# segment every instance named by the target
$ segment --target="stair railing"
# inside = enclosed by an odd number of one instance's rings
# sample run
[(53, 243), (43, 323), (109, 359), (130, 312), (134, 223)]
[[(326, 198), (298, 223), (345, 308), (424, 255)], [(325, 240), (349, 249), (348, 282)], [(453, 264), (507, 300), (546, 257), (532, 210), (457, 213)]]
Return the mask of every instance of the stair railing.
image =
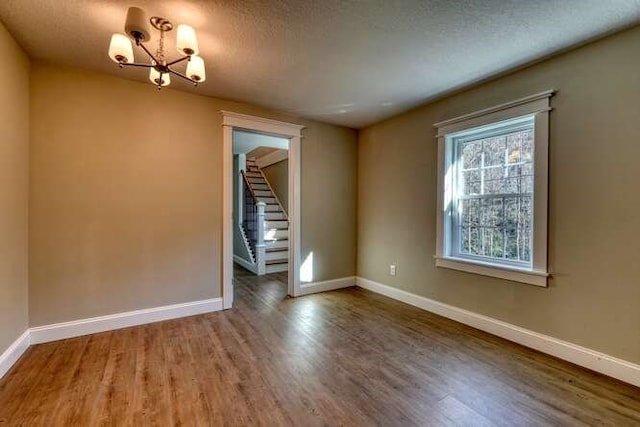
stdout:
[(243, 179), (243, 225), (254, 260), (257, 266), (257, 275), (264, 275), (266, 272), (266, 246), (264, 241), (265, 211), (266, 204), (259, 200), (248, 180), (245, 171), (241, 171)]

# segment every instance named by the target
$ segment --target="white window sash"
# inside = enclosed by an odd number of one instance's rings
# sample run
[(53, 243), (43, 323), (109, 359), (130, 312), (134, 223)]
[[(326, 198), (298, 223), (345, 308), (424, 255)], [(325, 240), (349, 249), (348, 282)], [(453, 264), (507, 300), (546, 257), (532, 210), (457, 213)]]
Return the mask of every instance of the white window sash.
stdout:
[[(517, 120), (508, 121), (502, 126), (498, 123), (485, 130), (471, 129), (461, 136), (453, 135), (447, 135), (446, 143), (451, 145), (450, 156), (447, 160), (447, 169), (451, 167), (454, 172), (451, 178), (453, 180), (451, 186), (455, 193), (449, 206), (450, 212), (446, 213), (451, 233), (445, 241), (446, 253), (453, 258), (459, 258), (474, 262), (491, 263), (526, 269), (532, 269), (532, 263), (528, 261), (469, 254), (463, 253), (461, 247), (460, 222), (461, 216), (457, 209), (460, 200), (485, 200), (502, 199), (503, 203), (505, 198), (529, 198), (533, 201), (533, 194), (527, 193), (488, 194), (468, 195), (460, 195), (458, 192), (460, 184), (458, 180), (462, 169), (459, 163), (461, 153), (460, 151), (462, 144), (471, 140), (475, 141), (485, 138), (492, 138), (502, 135), (508, 135), (516, 132), (535, 128), (534, 117), (529, 114)], [(529, 162), (520, 162), (513, 164), (504, 164), (487, 167), (483, 164), (477, 168), (469, 169), (481, 171), (495, 167), (508, 167)], [(530, 239), (533, 243), (533, 234)], [(532, 164), (536, 161), (534, 157)], [(533, 216), (531, 220), (533, 226)], [(482, 229), (487, 228), (482, 225)]]

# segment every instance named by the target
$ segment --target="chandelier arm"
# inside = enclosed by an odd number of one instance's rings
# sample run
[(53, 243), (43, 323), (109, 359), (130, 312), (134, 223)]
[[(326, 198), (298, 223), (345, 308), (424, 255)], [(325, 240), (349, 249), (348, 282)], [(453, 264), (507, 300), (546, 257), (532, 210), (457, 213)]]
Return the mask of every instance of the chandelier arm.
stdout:
[(185, 56), (178, 59), (166, 64), (168, 66), (174, 65), (181, 62), (186, 60), (190, 60), (191, 57), (189, 56)]
[(171, 73), (194, 84), (197, 85), (198, 83), (198, 82), (186, 76), (186, 75), (174, 70), (170, 68), (168, 68), (170, 73)]
[(124, 66), (142, 67), (147, 68), (151, 68), (155, 67), (151, 64), (135, 63), (122, 63), (119, 65)]
[(137, 45), (143, 49), (152, 60), (156, 62), (156, 64), (161, 64), (161, 62), (157, 60), (157, 58), (141, 43), (137, 43)]

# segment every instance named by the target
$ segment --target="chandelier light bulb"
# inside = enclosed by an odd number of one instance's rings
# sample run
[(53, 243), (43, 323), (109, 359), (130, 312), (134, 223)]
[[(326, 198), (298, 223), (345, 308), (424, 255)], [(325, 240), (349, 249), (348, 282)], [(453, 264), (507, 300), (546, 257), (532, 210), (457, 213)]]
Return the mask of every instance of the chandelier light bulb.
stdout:
[(115, 33), (117, 34), (113, 34), (111, 38), (108, 52), (111, 59), (115, 62), (120, 64), (133, 63), (134, 61), (134, 57), (132, 45), (130, 39), (125, 36), (126, 35)]
[(196, 33), (194, 29), (188, 25), (182, 24), (177, 26), (177, 42), (176, 46), (179, 53), (186, 55), (196, 55), (199, 53), (198, 44)]
[(186, 71), (186, 75), (197, 83), (204, 82), (206, 79), (205, 65), (202, 57), (196, 55), (192, 55), (188, 63)]
[(137, 7), (130, 7), (127, 12), (125, 24), (125, 32), (134, 40), (138, 40), (141, 42), (147, 42), (151, 39), (149, 29), (149, 21), (147, 20), (145, 12), (141, 9)]
[(149, 78), (150, 80), (154, 85), (163, 87), (169, 85), (171, 81), (170, 80), (170, 74), (168, 73), (162, 73), (158, 72), (155, 68), (150, 68)]

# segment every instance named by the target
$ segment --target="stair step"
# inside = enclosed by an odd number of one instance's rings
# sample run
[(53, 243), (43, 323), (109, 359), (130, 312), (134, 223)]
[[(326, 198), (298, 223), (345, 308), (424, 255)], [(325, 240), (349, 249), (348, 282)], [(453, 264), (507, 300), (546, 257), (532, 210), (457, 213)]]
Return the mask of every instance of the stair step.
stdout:
[(274, 260), (266, 260), (265, 263), (267, 265), (272, 265), (279, 264), (288, 263), (288, 260), (286, 259), (276, 259)]
[(247, 177), (249, 183), (252, 184), (263, 184), (266, 182), (263, 178), (253, 177)]
[(254, 191), (270, 191), (268, 185), (259, 183), (252, 183), (251, 187), (252, 187)]
[(252, 178), (262, 178), (262, 174), (260, 172), (250, 171), (246, 171), (245, 174), (247, 177)]
[(272, 192), (269, 190), (259, 190), (254, 188), (255, 195), (259, 197), (259, 198), (262, 197), (270, 198), (275, 200), (275, 199)]
[(288, 229), (289, 224), (288, 220), (267, 220), (265, 224), (265, 228), (268, 229), (274, 228), (279, 229)]
[(281, 239), (277, 240), (265, 241), (266, 252), (267, 251), (271, 249), (281, 249), (283, 248), (288, 249), (288, 243), (289, 245), (288, 239)]
[(279, 261), (288, 262), (288, 250), (281, 250), (277, 251), (269, 251), (265, 253), (265, 259), (268, 264), (269, 262), (270, 261), (275, 261), (275, 260)]
[(277, 202), (275, 197), (272, 197), (258, 196), (258, 201), (261, 201), (267, 204), (276, 204), (277, 206)]
[(279, 212), (265, 212), (265, 219), (268, 221), (273, 221), (286, 220), (287, 218), (285, 214), (281, 211), (277, 211)]
[(266, 213), (267, 212), (282, 212), (280, 206), (276, 204), (267, 204), (265, 208), (265, 215)]
[(288, 251), (288, 246), (284, 246), (286, 247), (270, 247), (265, 249), (267, 253), (268, 252), (281, 252)]
[(289, 233), (288, 227), (287, 229), (283, 229), (281, 230), (277, 229), (265, 230), (265, 241), (279, 240), (284, 239), (288, 239)]
[(280, 263), (282, 264), (278, 264), (266, 265), (266, 269), (265, 269), (267, 274), (281, 272), (287, 272), (288, 270), (288, 263)]

